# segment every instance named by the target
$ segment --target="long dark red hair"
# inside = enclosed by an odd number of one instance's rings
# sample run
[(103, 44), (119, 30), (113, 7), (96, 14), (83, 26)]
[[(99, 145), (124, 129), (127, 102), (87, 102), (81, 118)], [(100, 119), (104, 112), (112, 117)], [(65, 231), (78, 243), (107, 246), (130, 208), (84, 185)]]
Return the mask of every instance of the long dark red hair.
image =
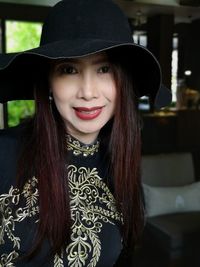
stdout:
[[(54, 104), (50, 107), (49, 100), (49, 91), (48, 76), (49, 70), (47, 69), (46, 74), (43, 73), (37, 84), (35, 92), (36, 111), (28, 138), (18, 165), (18, 180), (21, 187), (31, 176), (35, 175), (38, 179), (39, 201), (39, 217), (38, 230), (34, 246), (29, 255), (33, 255), (41, 245), (43, 240), (47, 237), (50, 242), (53, 253), (60, 252), (61, 247), (69, 243), (71, 230), (71, 223), (67, 175), (66, 161), (67, 152), (65, 148), (65, 136), (66, 132), (64, 124)], [(115, 115), (111, 123), (111, 127), (104, 127), (101, 132), (102, 138), (102, 143), (109, 141), (108, 152), (110, 165), (109, 168), (114, 180), (114, 193), (116, 200), (118, 209), (122, 212), (123, 218), (123, 223), (121, 228), (125, 247), (132, 247), (138, 239), (144, 224), (143, 203), (143, 197), (141, 188), (140, 173), (141, 150), (140, 121), (137, 108), (137, 87), (134, 83), (134, 79), (130, 69), (124, 57), (120, 58), (114, 49), (110, 49), (108, 53), (110, 60), (113, 64), (114, 76), (117, 88), (117, 98)], [(104, 130), (109, 128), (110, 131)]]

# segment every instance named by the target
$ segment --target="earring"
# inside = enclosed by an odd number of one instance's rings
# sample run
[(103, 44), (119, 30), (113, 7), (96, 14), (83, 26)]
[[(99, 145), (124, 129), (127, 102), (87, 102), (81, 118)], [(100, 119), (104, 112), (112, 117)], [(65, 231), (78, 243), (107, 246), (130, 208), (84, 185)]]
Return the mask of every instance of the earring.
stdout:
[(50, 92), (49, 95), (49, 102), (51, 106), (53, 99), (53, 97), (52, 92)]
[(49, 102), (51, 103), (53, 100), (53, 98), (50, 94), (49, 96)]
[(52, 106), (53, 96), (51, 90), (49, 93), (49, 105), (51, 113), (52, 113)]

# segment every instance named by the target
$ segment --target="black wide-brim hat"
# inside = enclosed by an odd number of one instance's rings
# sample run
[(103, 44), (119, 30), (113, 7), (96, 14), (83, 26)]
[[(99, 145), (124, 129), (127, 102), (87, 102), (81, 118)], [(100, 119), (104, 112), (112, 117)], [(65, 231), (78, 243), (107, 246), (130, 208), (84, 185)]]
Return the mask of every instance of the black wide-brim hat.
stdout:
[(7, 101), (21, 99), (33, 99), (34, 88), (38, 77), (47, 66), (49, 60), (55, 59), (80, 57), (107, 50), (114, 49), (118, 50), (120, 56), (127, 60), (133, 71), (133, 75), (140, 97), (145, 95), (150, 97), (156, 107), (160, 108), (170, 103), (171, 99), (171, 92), (161, 85), (161, 71), (159, 63), (151, 52), (144, 47), (134, 43), (129, 24), (127, 19), (119, 7), (110, 0), (63, 0), (56, 4), (51, 10), (43, 26), (40, 47), (17, 53), (3, 54), (0, 55), (0, 102), (3, 103)]

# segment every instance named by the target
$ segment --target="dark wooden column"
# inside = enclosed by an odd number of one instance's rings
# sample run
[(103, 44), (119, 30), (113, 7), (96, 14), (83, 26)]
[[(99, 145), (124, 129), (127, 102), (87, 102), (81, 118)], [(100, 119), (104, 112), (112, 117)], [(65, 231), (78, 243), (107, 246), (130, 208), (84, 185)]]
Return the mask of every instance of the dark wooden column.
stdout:
[(147, 27), (148, 47), (154, 54), (160, 63), (162, 69), (163, 77), (163, 84), (169, 88), (171, 89), (171, 72), (172, 66), (171, 68), (172, 60), (172, 49), (173, 49), (172, 45), (174, 29), (174, 15), (157, 15), (148, 18)]
[(200, 37), (199, 33), (200, 25), (200, 19), (198, 19), (193, 21), (189, 24), (189, 28), (187, 36), (187, 41), (185, 49), (186, 53), (185, 64), (185, 68), (191, 70), (192, 73), (191, 76), (187, 77), (187, 82), (188, 86), (192, 88), (200, 91)]

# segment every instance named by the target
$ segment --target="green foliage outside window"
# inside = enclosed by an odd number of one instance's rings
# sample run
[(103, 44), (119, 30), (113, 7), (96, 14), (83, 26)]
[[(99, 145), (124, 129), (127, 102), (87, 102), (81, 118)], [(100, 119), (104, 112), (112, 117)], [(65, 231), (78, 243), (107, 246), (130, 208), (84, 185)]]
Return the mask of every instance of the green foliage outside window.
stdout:
[[(22, 51), (36, 47), (40, 44), (39, 43), (41, 32), (41, 23), (20, 22), (16, 21), (6, 21), (6, 52), (8, 53), (13, 52), (17, 52)], [(18, 124), (26, 118), (31, 117), (34, 113), (35, 109), (34, 105), (34, 101), (28, 100), (19, 100), (13, 101), (8, 102), (8, 126), (10, 127), (14, 126)]]
[(33, 116), (35, 110), (34, 101), (28, 100), (19, 100), (15, 101), (10, 101), (8, 104), (8, 126), (11, 127), (18, 125), (21, 122), (27, 118), (32, 117), (32, 114)]

